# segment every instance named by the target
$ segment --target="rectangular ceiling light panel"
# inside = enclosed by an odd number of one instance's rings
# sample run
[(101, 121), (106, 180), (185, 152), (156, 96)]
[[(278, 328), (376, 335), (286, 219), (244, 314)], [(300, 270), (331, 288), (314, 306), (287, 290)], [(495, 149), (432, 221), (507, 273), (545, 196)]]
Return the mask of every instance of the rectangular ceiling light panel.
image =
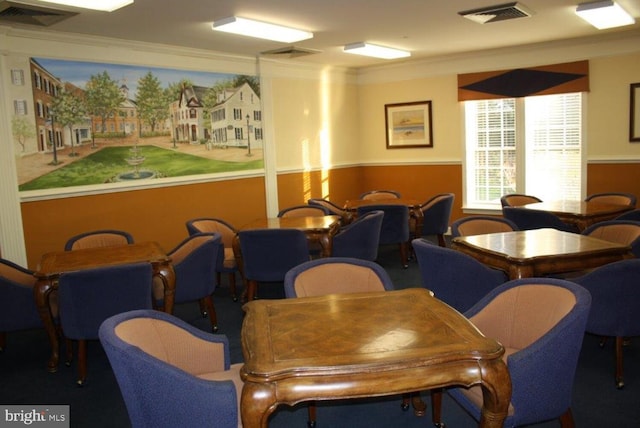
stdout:
[(80, 8), (111, 12), (118, 9), (133, 3), (135, 0), (40, 0), (44, 2), (75, 7)]
[(385, 59), (394, 59), (407, 57), (411, 56), (410, 52), (398, 49), (390, 48), (358, 41), (357, 43), (352, 43), (344, 46), (344, 52), (348, 53)]
[(212, 26), (213, 30), (237, 34), (252, 37), (270, 40), (287, 43), (291, 43), (312, 38), (314, 33), (306, 31), (264, 22), (238, 17), (230, 17), (214, 21)]
[(636, 20), (614, 1), (596, 1), (577, 5), (576, 14), (589, 23), (598, 29), (605, 29), (634, 24)]

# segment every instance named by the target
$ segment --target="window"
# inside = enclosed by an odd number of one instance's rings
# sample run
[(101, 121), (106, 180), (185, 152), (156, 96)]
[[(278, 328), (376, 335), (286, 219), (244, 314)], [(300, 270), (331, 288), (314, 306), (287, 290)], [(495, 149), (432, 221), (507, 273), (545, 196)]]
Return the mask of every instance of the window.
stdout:
[(27, 104), (26, 100), (14, 100), (14, 111), (15, 115), (27, 115)]
[(500, 196), (509, 193), (524, 193), (534, 195), (544, 200), (581, 200), (583, 168), (581, 144), (582, 140), (582, 93), (571, 93), (533, 97), (469, 101), (464, 102), (466, 145), (465, 170), (465, 207), (495, 209), (500, 207)]
[(11, 72), (12, 84), (17, 86), (21, 86), (24, 85), (24, 74), (23, 70), (19, 69), (12, 69)]
[(234, 108), (233, 111), (233, 118), (236, 120), (242, 120), (242, 110), (240, 109)]

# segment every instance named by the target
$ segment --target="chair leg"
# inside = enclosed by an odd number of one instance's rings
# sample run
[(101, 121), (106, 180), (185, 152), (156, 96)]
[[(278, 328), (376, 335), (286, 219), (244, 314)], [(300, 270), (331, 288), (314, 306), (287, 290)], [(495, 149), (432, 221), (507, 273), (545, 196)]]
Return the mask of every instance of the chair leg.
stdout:
[(77, 360), (78, 367), (78, 378), (77, 382), (78, 386), (83, 386), (86, 380), (87, 372), (87, 344), (86, 340), (80, 339), (78, 342), (78, 362)]
[(574, 425), (574, 421), (570, 407), (564, 414), (560, 416), (560, 418), (561, 428), (574, 428), (575, 424)]
[(203, 306), (206, 308), (206, 312), (208, 313), (211, 324), (212, 330), (213, 332), (217, 332), (218, 328), (217, 321), (217, 317), (213, 303), (213, 298), (209, 295), (209, 296), (203, 298), (199, 300), (201, 307)]
[(404, 269), (408, 268), (408, 246), (406, 242), (403, 242), (399, 244), (399, 247), (402, 266)]
[(255, 299), (257, 290), (257, 281), (253, 280), (247, 280), (247, 301), (251, 301)]
[(6, 345), (6, 332), (0, 332), (0, 352), (4, 351), (4, 349)]
[(432, 421), (435, 427), (440, 428), (444, 428), (445, 424), (442, 421), (442, 416), (441, 412), (442, 404), (442, 389), (434, 389), (430, 391), (431, 396), (432, 412)]
[(623, 373), (623, 348), (624, 338), (620, 336), (615, 338), (615, 349), (616, 369), (615, 373), (616, 387), (621, 390), (624, 386)]
[(446, 247), (446, 243), (443, 234), (437, 234), (438, 242), (439, 246), (442, 247)]
[(238, 299), (236, 291), (236, 279), (235, 272), (230, 272), (229, 271), (228, 276), (230, 291), (233, 301), (237, 303)]
[(315, 402), (309, 402), (308, 407), (308, 419), (307, 424), (308, 428), (315, 428), (316, 426), (316, 406)]

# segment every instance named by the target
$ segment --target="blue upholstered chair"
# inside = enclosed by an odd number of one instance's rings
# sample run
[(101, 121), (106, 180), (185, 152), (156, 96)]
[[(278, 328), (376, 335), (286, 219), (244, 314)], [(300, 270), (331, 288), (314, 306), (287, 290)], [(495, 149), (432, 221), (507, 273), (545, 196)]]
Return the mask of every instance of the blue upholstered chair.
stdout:
[(255, 299), (259, 282), (283, 282), (286, 274), (290, 269), (309, 260), (309, 248), (305, 233), (296, 229), (257, 229), (253, 230), (245, 230), (238, 233), (244, 276), (247, 285), (246, 296), (248, 301)]
[(451, 224), (451, 233), (453, 238), (461, 236), (467, 236), (494, 233), (509, 232), (519, 230), (518, 226), (511, 221), (502, 217), (478, 215), (473, 215), (458, 219)]
[(124, 231), (108, 229), (86, 232), (72, 237), (65, 243), (65, 251), (81, 249), (86, 248), (103, 247), (121, 245), (125, 245), (135, 243), (132, 235)]
[(490, 268), (467, 255), (452, 249), (441, 247), (425, 239), (420, 238), (412, 241), (413, 247), (419, 268), (423, 286), (433, 292), (436, 297), (460, 312), (464, 312), (480, 300), (493, 289), (508, 280), (507, 274), (502, 271)]
[(615, 220), (603, 221), (592, 225), (585, 229), (581, 234), (593, 237), (608, 241), (630, 246), (635, 256), (640, 258), (640, 222), (629, 220)]
[[(510, 281), (496, 288), (464, 314), (484, 335), (500, 342), (505, 348), (504, 360), (508, 368), (512, 384), (512, 394), (507, 417), (503, 427), (513, 427), (532, 424), (559, 418), (563, 428), (574, 427), (571, 410), (572, 394), (576, 368), (591, 304), (591, 296), (587, 290), (572, 282), (547, 278), (528, 278)], [(477, 420), (481, 419), (482, 394), (480, 385), (469, 388), (456, 388), (447, 390), (450, 396)], [(436, 393), (433, 409), (435, 423), (440, 423), (439, 400)]]
[[(213, 302), (212, 294), (217, 286), (216, 269), (216, 261), (222, 248), (220, 233), (196, 233), (186, 238), (167, 254), (171, 258), (175, 273), (175, 295), (174, 300), (176, 304), (198, 301), (203, 317), (209, 316), (211, 327), (214, 332), (218, 329), (216, 312)], [(157, 307), (162, 308), (164, 296), (164, 283), (157, 276), (154, 280), (154, 297)]]
[(217, 218), (203, 217), (190, 220), (186, 222), (187, 231), (191, 235), (198, 233), (217, 233), (221, 235), (221, 243), (222, 247), (218, 254), (216, 265), (216, 270), (217, 284), (221, 286), (221, 274), (226, 273), (228, 278), (230, 293), (233, 300), (237, 302), (236, 281), (236, 274), (239, 270), (233, 250), (233, 241), (237, 233), (237, 229), (232, 225), (224, 220)]
[(373, 190), (371, 191), (363, 192), (359, 197), (359, 199), (370, 200), (377, 200), (394, 199), (401, 198), (401, 194), (399, 192), (391, 190)]
[(357, 217), (360, 217), (371, 211), (383, 211), (384, 213), (381, 229), (379, 245), (390, 245), (394, 244), (398, 245), (403, 268), (408, 268), (409, 244), (410, 237), (409, 228), (409, 210), (407, 206), (403, 205), (386, 205), (382, 204), (376, 204), (361, 206), (357, 208)]
[(615, 218), (615, 220), (628, 220), (640, 222), (640, 209), (636, 209), (629, 211), (622, 214)]
[(540, 198), (530, 195), (515, 193), (504, 195), (500, 198), (502, 208), (508, 206), (515, 207), (524, 205), (532, 203), (543, 202)]
[(350, 221), (350, 214), (345, 210), (341, 207), (327, 199), (319, 198), (311, 198), (306, 202), (310, 205), (315, 206), (319, 206), (327, 210), (329, 215), (337, 215), (341, 217), (344, 225), (345, 224)]
[(436, 235), (440, 246), (446, 246), (444, 235), (448, 230), (452, 207), (455, 197), (454, 193), (442, 193), (434, 196), (421, 205), (420, 209), (423, 215), (422, 230), (416, 230), (414, 225), (412, 232), (412, 238), (415, 238)]
[(630, 259), (604, 265), (583, 276), (570, 280), (581, 285), (591, 293), (593, 301), (588, 321), (586, 327), (586, 332), (606, 337), (615, 337), (615, 347), (616, 363), (615, 378), (616, 386), (621, 389), (624, 385), (623, 372), (623, 342), (625, 337), (640, 336), (640, 314), (638, 310), (640, 306), (640, 259)]
[(347, 257), (329, 257), (305, 262), (293, 268), (287, 272), (284, 282), (285, 295), (287, 298), (317, 296), (329, 294), (393, 290), (394, 288), (392, 281), (385, 269), (376, 263), (371, 261)]
[(334, 236), (332, 244), (332, 256), (337, 257), (350, 257), (373, 261), (377, 260), (382, 224), (384, 215), (384, 211), (369, 211), (349, 224), (342, 227), (338, 233)]
[(148, 263), (131, 264), (103, 267), (63, 273), (59, 277), (58, 292), (59, 315), (63, 332), (66, 338), (78, 341), (78, 384), (83, 385), (85, 381), (87, 372), (86, 349), (86, 341), (98, 339), (98, 330), (101, 323), (112, 315), (136, 309), (152, 309), (152, 266)]
[(35, 328), (42, 328), (43, 324), (36, 308), (33, 290), (36, 280), (32, 271), (5, 259), (0, 259), (0, 351), (4, 350), (6, 343), (6, 332), (18, 331)]
[[(287, 272), (284, 283), (286, 298), (321, 296), (331, 294), (383, 291), (394, 290), (393, 283), (387, 272), (379, 265), (371, 261), (345, 257), (331, 257), (329, 258), (317, 259), (298, 265)], [(316, 408), (315, 403), (308, 403), (308, 427), (316, 427)]]
[(556, 215), (547, 211), (516, 207), (511, 207), (507, 206), (502, 208), (503, 216), (518, 226), (519, 230), (528, 230), (544, 228), (553, 228), (563, 231), (577, 233), (578, 229), (572, 225), (565, 223)]
[(590, 202), (588, 201), (607, 203), (622, 205), (628, 205), (632, 207), (636, 207), (636, 196), (630, 193), (622, 192), (605, 192), (601, 193), (597, 193), (589, 195), (584, 201)]
[(296, 217), (319, 216), (323, 216), (331, 214), (327, 209), (321, 206), (315, 205), (296, 205), (298, 206), (293, 206), (283, 209), (278, 213), (277, 217)]
[(103, 322), (99, 330), (99, 338), (110, 362), (125, 403), (132, 428), (156, 427), (161, 428), (213, 426), (223, 428), (237, 428), (239, 424), (239, 406), (242, 383), (239, 374), (240, 364), (230, 365), (229, 343), (225, 336), (206, 333), (171, 315), (159, 311), (137, 310), (112, 316)]

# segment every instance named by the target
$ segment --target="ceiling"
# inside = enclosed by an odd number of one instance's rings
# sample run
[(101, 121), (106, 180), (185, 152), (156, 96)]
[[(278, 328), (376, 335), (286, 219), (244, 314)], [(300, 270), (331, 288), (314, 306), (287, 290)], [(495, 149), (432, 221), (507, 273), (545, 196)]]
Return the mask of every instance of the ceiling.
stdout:
[[(137, 0), (133, 4), (111, 13), (57, 6), (35, 0), (12, 0), (12, 3), (45, 6), (79, 13), (59, 22), (43, 27), (0, 21), (0, 25), (90, 35), (206, 50), (254, 57), (265, 51), (290, 47), (290, 45), (212, 31), (211, 24), (215, 20), (235, 15), (295, 27), (313, 32), (314, 38), (294, 44), (296, 48), (315, 50), (319, 53), (295, 57), (295, 61), (356, 68), (451, 55), (488, 49), (496, 49), (529, 44), (626, 32), (640, 33), (640, 0), (616, 0), (637, 19), (635, 25), (606, 30), (597, 30), (575, 15), (574, 11), (580, 0), (523, 0), (517, 3), (533, 12), (531, 17), (527, 17), (482, 24), (461, 17), (457, 12), (510, 2), (502, 0), (260, 0)], [(363, 41), (410, 50), (412, 58), (399, 60), (385, 60), (363, 57), (342, 52), (344, 44)]]

